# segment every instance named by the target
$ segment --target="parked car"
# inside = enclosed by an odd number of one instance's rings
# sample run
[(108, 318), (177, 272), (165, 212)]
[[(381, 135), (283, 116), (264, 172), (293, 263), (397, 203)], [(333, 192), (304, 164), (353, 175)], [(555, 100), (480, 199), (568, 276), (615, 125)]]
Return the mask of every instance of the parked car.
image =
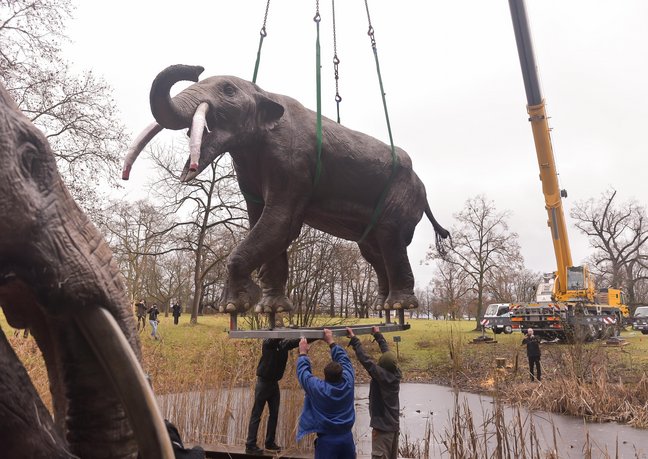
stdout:
[(648, 306), (640, 306), (636, 308), (633, 316), (632, 325), (633, 330), (639, 330), (643, 334), (648, 334)]
[(509, 307), (508, 303), (489, 304), (484, 313), (481, 323), (484, 328), (492, 330), (495, 334), (505, 333), (509, 335), (513, 330), (510, 317)]

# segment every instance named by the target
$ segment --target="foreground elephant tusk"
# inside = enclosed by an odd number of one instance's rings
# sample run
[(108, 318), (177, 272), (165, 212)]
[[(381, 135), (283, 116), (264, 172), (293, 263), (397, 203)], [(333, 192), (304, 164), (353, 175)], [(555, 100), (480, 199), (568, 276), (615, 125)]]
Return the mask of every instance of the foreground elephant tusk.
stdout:
[(154, 122), (142, 131), (129, 148), (126, 155), (122, 172), (122, 180), (128, 180), (132, 166), (135, 161), (141, 152), (146, 146), (158, 133), (162, 131), (163, 127), (158, 124), (159, 123)]
[(78, 325), (111, 382), (122, 402), (138, 443), (140, 456), (145, 459), (173, 459), (174, 455), (171, 442), (158, 406), (144, 374), (133, 351), (113, 316), (103, 308), (87, 308), (75, 317)]
[(207, 125), (206, 116), (209, 106), (206, 102), (202, 102), (197, 108), (193, 118), (190, 134), (190, 162), (189, 171), (195, 172), (198, 168), (200, 157), (200, 152), (202, 141), (203, 131)]

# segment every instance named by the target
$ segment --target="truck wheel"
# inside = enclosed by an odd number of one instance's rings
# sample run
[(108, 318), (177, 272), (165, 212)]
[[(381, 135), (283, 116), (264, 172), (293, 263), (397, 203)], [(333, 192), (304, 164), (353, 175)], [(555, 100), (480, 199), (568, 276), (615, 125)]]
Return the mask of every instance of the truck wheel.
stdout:
[(646, 335), (648, 334), (648, 330), (641, 330), (641, 333), (645, 335)]
[(494, 328), (492, 329), (494, 333), (495, 334), (499, 334), (503, 331), (502, 330), (498, 328)]
[(509, 325), (508, 325), (504, 327), (504, 333), (507, 334), (511, 334), (512, 332), (513, 331), (511, 326)]

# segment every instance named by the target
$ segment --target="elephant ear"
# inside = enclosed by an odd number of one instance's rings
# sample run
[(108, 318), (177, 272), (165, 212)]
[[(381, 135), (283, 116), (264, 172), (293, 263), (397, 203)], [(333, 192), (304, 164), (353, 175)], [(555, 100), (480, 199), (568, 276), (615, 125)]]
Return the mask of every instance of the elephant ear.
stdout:
[(257, 110), (256, 109), (257, 117), (257, 125), (260, 130), (271, 130), (277, 125), (284, 113), (284, 107), (280, 104), (261, 94), (254, 94)]

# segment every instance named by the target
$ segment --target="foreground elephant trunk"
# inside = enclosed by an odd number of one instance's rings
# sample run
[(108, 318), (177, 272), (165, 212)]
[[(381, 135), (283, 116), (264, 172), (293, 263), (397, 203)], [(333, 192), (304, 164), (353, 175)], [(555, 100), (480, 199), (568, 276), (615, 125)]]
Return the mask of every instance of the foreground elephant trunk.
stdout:
[(3, 454), (10, 452), (9, 457), (93, 457), (134, 458), (138, 453), (145, 458), (173, 457), (170, 442), (153, 396), (139, 365), (140, 351), (133, 317), (117, 267), (105, 241), (72, 199), (59, 176), (53, 155), (45, 138), (20, 111), (0, 85), (0, 154), (3, 166), (0, 172), (0, 302), (10, 325), (17, 328), (29, 328), (43, 354), (48, 372), (54, 415), (53, 420), (39, 398), (25, 371), (4, 336), (0, 333), (0, 443)]

